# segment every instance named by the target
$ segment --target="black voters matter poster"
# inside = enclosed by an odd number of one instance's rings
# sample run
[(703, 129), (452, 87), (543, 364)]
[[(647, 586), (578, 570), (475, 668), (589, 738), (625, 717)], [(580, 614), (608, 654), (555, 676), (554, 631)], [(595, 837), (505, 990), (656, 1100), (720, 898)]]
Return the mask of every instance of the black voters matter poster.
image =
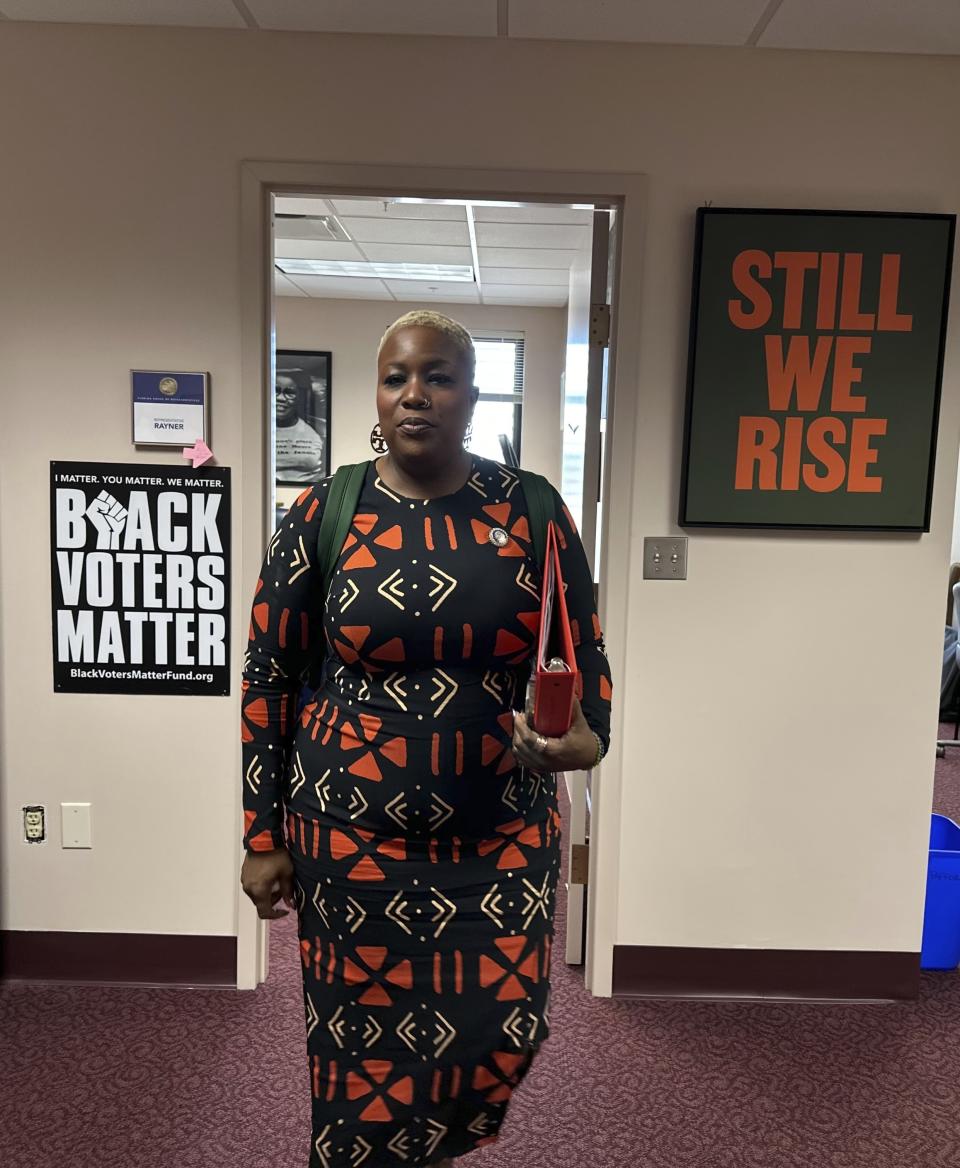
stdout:
[(150, 693), (226, 695), (229, 691), (230, 470), (220, 467), (199, 469), (133, 464), (51, 462), (52, 603), (54, 687), (57, 692)]

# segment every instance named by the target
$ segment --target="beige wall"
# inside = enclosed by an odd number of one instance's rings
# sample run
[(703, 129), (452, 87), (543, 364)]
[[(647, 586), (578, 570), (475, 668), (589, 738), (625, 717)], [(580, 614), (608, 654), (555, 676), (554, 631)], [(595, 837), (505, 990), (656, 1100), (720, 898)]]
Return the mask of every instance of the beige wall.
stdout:
[[(236, 695), (228, 699), (61, 696), (51, 694), (46, 476), (48, 459), (148, 460), (129, 447), (129, 367), (207, 368), (213, 373), (213, 449), (238, 477), (261, 473), (241, 460), (238, 171), (244, 158), (633, 171), (649, 175), (645, 264), (625, 278), (641, 282), (642, 312), (621, 327), (638, 330), (641, 346), (632, 525), (611, 538), (631, 541), (631, 619), (626, 643), (609, 646), (623, 668), (615, 720), (625, 759), (617, 939), (628, 943), (904, 950), (917, 948), (933, 764), (943, 584), (950, 551), (960, 415), (956, 312), (948, 346), (932, 533), (921, 538), (692, 533), (689, 582), (672, 587), (640, 582), (641, 536), (675, 530), (694, 210), (698, 204), (951, 210), (960, 205), (960, 157), (954, 148), (960, 79), (958, 59), (587, 45), (0, 25), (0, 256), (0, 393), (0, 576), (2, 612), (3, 921), (4, 927), (226, 933), (234, 931), (238, 768)], [(18, 840), (20, 805), (92, 799), (96, 845), (89, 854), (27, 847)], [(251, 581), (234, 574), (235, 662), (239, 659)], [(235, 535), (259, 538), (257, 523), (236, 502)]]
[[(332, 431), (332, 466), (370, 456), (369, 433), (376, 420), (375, 403), (375, 357), (379, 341), (386, 327), (404, 312), (421, 305), (381, 301), (343, 300), (278, 296), (275, 302), (277, 348), (331, 349), (333, 366)], [(457, 318), (471, 331), (495, 333), (498, 329), (523, 332), (525, 341), (525, 378), (521, 441), (523, 464), (559, 485), (561, 445), (561, 377), (564, 360), (566, 317), (564, 309), (447, 304), (429, 304), (431, 308)]]

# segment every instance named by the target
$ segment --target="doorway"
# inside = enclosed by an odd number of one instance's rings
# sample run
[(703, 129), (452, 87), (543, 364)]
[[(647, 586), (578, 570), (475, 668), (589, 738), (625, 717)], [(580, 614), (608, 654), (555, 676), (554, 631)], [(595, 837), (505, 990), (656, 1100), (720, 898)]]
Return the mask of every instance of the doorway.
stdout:
[[(624, 510), (609, 496), (618, 450), (601, 450), (604, 406), (614, 418), (617, 369), (633, 364), (629, 343), (626, 363), (607, 358), (607, 335), (599, 340), (599, 359), (589, 351), (598, 344), (595, 292), (601, 271), (603, 290), (616, 295), (606, 315), (610, 339), (636, 292), (624, 286), (608, 246), (601, 264), (594, 249), (598, 210), (609, 239), (611, 220), (634, 222), (635, 234), (619, 238), (639, 251), (642, 181), (638, 176), (576, 176), (418, 170), (249, 163), (244, 169), (244, 444), (261, 468), (259, 499), (244, 474), (244, 568), (253, 574), (288, 484), (275, 484), (277, 415), (263, 410), (265, 388), (274, 386), (274, 362), (285, 364), (284, 398), (296, 399), (315, 421), (328, 474), (339, 464), (365, 457), (363, 428), (356, 408), (337, 419), (337, 394), (352, 394), (350, 364), (314, 338), (319, 331), (296, 333), (320, 302), (345, 302), (353, 317), (370, 312), (385, 325), (411, 306), (435, 307), (463, 319), (485, 356), (488, 387), (478, 444), (509, 437), (522, 463), (547, 474), (570, 497), (598, 567), (600, 609), (609, 639), (622, 643), (626, 589), (605, 587), (613, 564), (626, 579), (625, 546), (602, 538), (602, 530)], [(603, 795), (590, 805), (595, 846), (591, 855), (586, 937), (586, 980), (593, 993), (608, 993), (616, 908), (618, 750), (614, 741), (604, 765)], [(525, 328), (511, 327), (523, 311), (563, 312), (566, 375), (553, 393), (532, 394), (531, 349)], [(263, 930), (242, 904), (238, 924), (238, 984), (251, 988), (266, 975)], [(625, 395), (624, 408), (616, 414), (618, 435), (633, 434), (631, 395)], [(574, 822), (587, 827), (586, 775), (581, 789), (570, 792), (582, 807)], [(573, 259), (586, 275), (587, 295), (573, 295)], [(574, 331), (571, 301), (588, 304), (577, 326), (586, 339)], [(569, 229), (580, 230), (586, 246), (569, 248)], [(607, 497), (604, 523), (597, 523), (597, 502)], [(622, 441), (626, 482), (633, 462)], [(557, 263), (559, 251), (576, 253)], [(546, 422), (553, 408), (557, 425)], [(362, 350), (369, 365), (370, 345)]]

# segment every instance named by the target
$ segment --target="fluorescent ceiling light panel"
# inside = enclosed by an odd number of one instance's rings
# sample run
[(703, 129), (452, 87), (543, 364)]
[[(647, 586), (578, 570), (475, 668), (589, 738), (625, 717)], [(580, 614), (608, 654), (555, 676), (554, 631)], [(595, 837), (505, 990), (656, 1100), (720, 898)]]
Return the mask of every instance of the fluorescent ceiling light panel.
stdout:
[(284, 274), (297, 275), (360, 277), (431, 281), (474, 282), (474, 271), (471, 265), (459, 265), (393, 262), (347, 261), (276, 258), (275, 265)]
[[(419, 198), (411, 197), (396, 197), (389, 200), (391, 203), (400, 204), (440, 205), (507, 208), (523, 208), (533, 205), (539, 206), (543, 204), (532, 204), (528, 202), (515, 202), (500, 200)], [(594, 203), (582, 204), (551, 203), (550, 206), (567, 209), (588, 210), (595, 210)]]

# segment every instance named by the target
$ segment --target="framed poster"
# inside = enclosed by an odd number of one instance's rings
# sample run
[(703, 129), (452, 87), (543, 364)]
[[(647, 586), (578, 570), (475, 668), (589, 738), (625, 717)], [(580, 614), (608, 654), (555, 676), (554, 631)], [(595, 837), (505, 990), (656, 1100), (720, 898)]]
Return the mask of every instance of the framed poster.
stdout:
[(198, 439), (206, 439), (206, 408), (208, 393), (208, 373), (131, 370), (133, 443), (137, 445), (172, 446), (181, 447), (191, 445)]
[(955, 215), (700, 208), (697, 220), (679, 525), (913, 531), (929, 529)]
[(134, 464), (50, 462), (52, 624), (54, 690), (58, 692), (223, 695), (229, 694), (230, 470), (222, 467), (188, 468)]
[(330, 474), (330, 429), (332, 354), (325, 351), (277, 350), (275, 356), (275, 463), (277, 484), (311, 484)]

